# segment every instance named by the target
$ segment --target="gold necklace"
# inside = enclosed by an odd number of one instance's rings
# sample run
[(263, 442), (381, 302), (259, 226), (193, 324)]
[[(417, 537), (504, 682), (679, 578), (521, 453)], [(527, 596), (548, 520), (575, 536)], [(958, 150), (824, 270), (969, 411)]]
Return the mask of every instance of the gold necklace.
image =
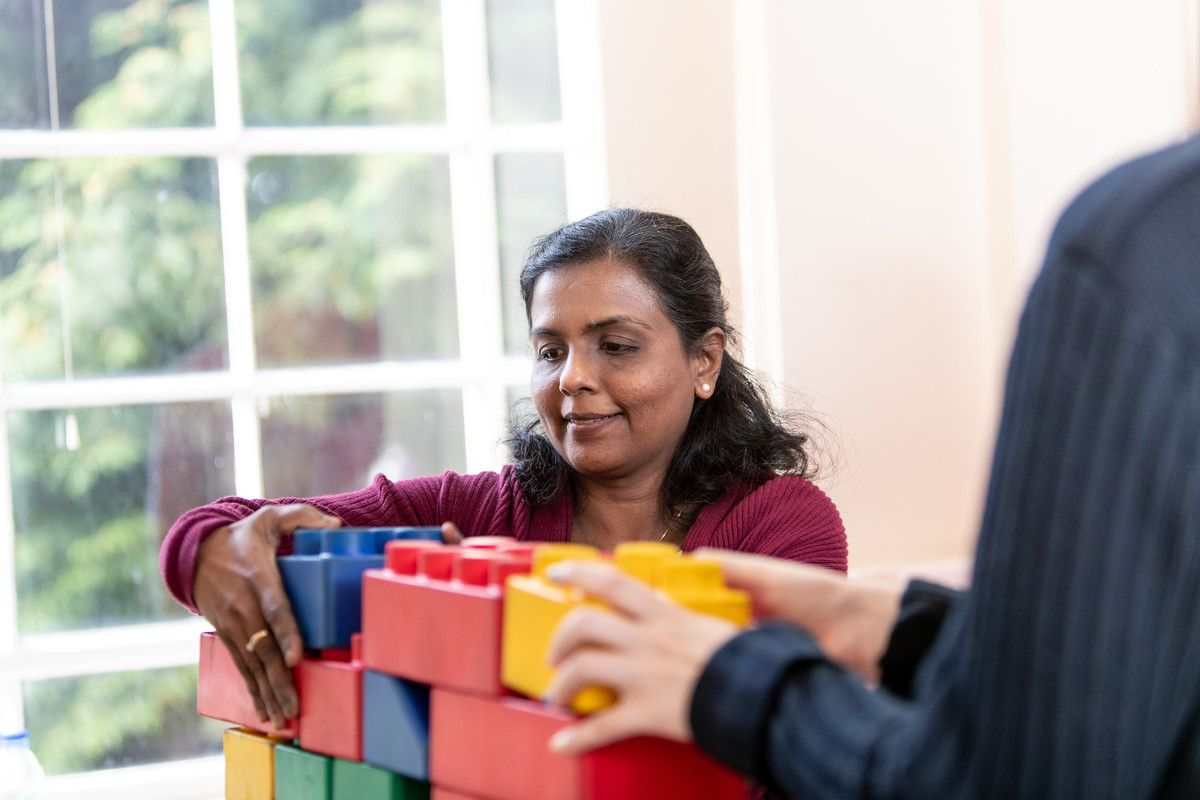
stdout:
[(659, 542), (664, 542), (666, 537), (671, 531), (671, 526), (675, 524), (680, 518), (683, 512), (684, 511), (680, 510), (671, 521), (667, 528), (660, 537)]

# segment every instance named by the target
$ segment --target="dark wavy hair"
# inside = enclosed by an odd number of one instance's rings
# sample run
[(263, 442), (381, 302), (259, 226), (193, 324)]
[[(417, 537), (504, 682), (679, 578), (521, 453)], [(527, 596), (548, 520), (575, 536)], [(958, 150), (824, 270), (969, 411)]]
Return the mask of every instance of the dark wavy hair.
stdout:
[[(533, 243), (519, 280), (528, 320), (535, 283), (543, 273), (603, 258), (618, 260), (635, 268), (655, 291), (662, 310), (674, 324), (686, 352), (697, 353), (705, 333), (716, 326), (726, 333), (726, 349), (712, 396), (705, 400), (696, 397), (681, 444), (671, 461), (660, 494), (660, 505), (669, 515), (718, 499), (733, 481), (756, 486), (781, 473), (810, 477), (816, 469), (805, 446), (809, 439), (776, 411), (755, 375), (728, 352), (736, 334), (727, 321), (727, 307), (718, 270), (697, 233), (687, 222), (669, 214), (615, 207), (562, 226)], [(513, 420), (507, 442), (519, 480), (531, 505), (547, 505), (570, 485), (578, 502), (578, 476), (551, 444), (535, 413), (532, 419)]]

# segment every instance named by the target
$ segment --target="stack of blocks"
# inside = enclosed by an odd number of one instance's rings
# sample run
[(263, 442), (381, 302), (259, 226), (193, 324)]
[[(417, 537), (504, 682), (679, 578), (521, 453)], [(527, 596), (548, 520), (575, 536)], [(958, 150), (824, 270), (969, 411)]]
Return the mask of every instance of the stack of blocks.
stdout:
[(575, 758), (549, 752), (546, 742), (562, 726), (615, 701), (610, 689), (585, 688), (566, 710), (538, 702), (554, 674), (545, 657), (553, 630), (571, 608), (591, 601), (579, 591), (545, 581), (545, 568), (562, 559), (606, 558), (683, 605), (745, 625), (750, 616), (746, 595), (726, 588), (715, 563), (680, 555), (674, 546), (651, 543), (623, 544), (610, 555), (579, 545), (528, 545), (503, 537), (473, 537), (456, 546), (442, 544), (438, 528), (297, 531), (295, 554), (277, 559), (308, 650), (294, 673), (302, 713), (282, 731), (260, 722), (232, 658), (213, 633), (201, 634), (198, 713), (241, 726), (225, 731), (226, 800), (412, 800), (587, 800), (656, 798), (742, 798), (744, 781), (691, 746), (645, 736), (623, 741)]

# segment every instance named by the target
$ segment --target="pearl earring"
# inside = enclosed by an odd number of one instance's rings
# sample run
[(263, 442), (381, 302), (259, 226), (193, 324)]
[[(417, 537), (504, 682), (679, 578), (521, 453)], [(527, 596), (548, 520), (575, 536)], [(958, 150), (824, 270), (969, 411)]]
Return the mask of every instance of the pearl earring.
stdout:
[(702, 384), (702, 389), (704, 392), (708, 392), (711, 390), (711, 386), (707, 383), (703, 383), (705, 384)]

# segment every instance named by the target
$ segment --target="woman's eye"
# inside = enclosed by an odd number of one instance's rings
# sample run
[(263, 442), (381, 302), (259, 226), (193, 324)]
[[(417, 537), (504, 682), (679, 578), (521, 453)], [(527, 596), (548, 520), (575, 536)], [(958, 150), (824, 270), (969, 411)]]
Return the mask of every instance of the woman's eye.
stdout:
[(547, 361), (556, 359), (560, 353), (559, 348), (547, 347), (540, 350), (538, 354), (539, 360)]
[(618, 342), (605, 342), (601, 344), (601, 349), (610, 353), (617, 353), (635, 350), (634, 346)]

